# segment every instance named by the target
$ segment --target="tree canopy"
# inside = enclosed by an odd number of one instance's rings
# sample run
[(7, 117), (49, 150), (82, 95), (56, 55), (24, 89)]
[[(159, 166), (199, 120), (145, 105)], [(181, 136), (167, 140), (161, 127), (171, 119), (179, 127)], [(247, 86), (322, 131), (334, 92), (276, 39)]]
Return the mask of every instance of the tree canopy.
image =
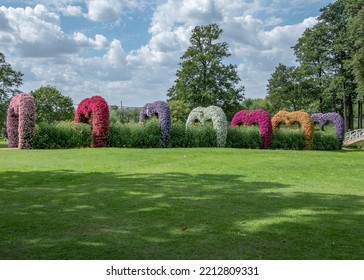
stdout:
[(55, 88), (51, 86), (41, 86), (40, 88), (30, 93), (35, 97), (36, 104), (37, 122), (53, 122), (73, 119), (75, 110), (73, 106), (73, 102), (71, 98), (67, 96), (62, 95), (62, 93)]
[(6, 111), (11, 97), (19, 93), (18, 87), (22, 85), (22, 78), (23, 74), (21, 72), (14, 70), (10, 64), (6, 62), (4, 54), (0, 52), (0, 131), (5, 129)]
[(223, 59), (230, 56), (227, 43), (219, 41), (221, 35), (223, 31), (216, 23), (204, 26), (196, 26), (193, 30), (190, 39), (190, 45), (181, 58), (180, 68), (176, 74), (177, 78), (174, 84), (168, 91), (167, 95), (170, 100), (180, 100), (184, 102), (191, 108), (199, 106), (206, 107), (212, 105), (220, 106), (228, 116), (232, 116), (243, 100), (244, 96), (244, 87), (239, 85), (241, 80), (237, 73), (237, 66), (230, 64), (224, 64)]

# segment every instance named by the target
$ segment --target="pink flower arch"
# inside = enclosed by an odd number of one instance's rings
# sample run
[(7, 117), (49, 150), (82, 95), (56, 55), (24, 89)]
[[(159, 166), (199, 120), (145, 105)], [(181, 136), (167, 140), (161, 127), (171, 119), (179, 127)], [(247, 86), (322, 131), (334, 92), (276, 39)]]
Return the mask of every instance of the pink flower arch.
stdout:
[(263, 141), (263, 149), (268, 149), (272, 141), (273, 131), (270, 116), (268, 112), (262, 109), (259, 109), (251, 111), (246, 110), (242, 110), (236, 113), (233, 118), (231, 122), (231, 126), (236, 126), (242, 124), (249, 126), (253, 124), (258, 124), (260, 129), (260, 134)]
[(14, 148), (27, 149), (32, 148), (32, 142), (34, 134), (35, 128), (36, 114), (36, 110), (34, 97), (31, 94), (23, 93), (17, 95), (12, 98), (8, 107), (7, 114), (7, 124), (8, 146), (10, 148)]
[(100, 96), (92, 96), (91, 98), (87, 98), (81, 101), (76, 111), (74, 121), (76, 123), (80, 122), (84, 123), (88, 123), (92, 120), (92, 129), (93, 143), (93, 147), (106, 147), (106, 139), (109, 132), (109, 127), (110, 121), (109, 110), (107, 102)]

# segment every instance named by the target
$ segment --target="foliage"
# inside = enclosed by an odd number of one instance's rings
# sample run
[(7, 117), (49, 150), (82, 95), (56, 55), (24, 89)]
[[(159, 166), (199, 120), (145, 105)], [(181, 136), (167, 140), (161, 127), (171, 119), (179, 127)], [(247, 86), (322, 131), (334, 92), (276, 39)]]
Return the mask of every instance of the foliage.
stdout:
[(263, 145), (263, 141), (259, 131), (258, 127), (257, 127), (253, 125), (251, 126), (228, 126), (227, 133), (226, 147), (229, 148), (255, 149), (260, 149)]
[(193, 29), (190, 41), (190, 45), (181, 58), (180, 68), (176, 74), (177, 78), (174, 85), (168, 91), (168, 97), (172, 100), (180, 100), (188, 104), (189, 108), (194, 108), (198, 106), (206, 107), (212, 105), (221, 107), (230, 118), (239, 107), (239, 103), (243, 100), (244, 87), (238, 85), (241, 81), (237, 73), (237, 66), (230, 64), (227, 65), (223, 64), (223, 59), (229, 57), (228, 44), (220, 41), (220, 36), (223, 31), (216, 23), (204, 26), (197, 26)]
[(271, 121), (273, 130), (279, 128), (280, 123), (283, 122), (288, 126), (292, 126), (295, 122), (299, 123), (303, 131), (305, 138), (306, 149), (310, 150), (312, 148), (314, 132), (314, 125), (312, 120), (309, 114), (303, 111), (288, 112), (286, 111), (280, 111), (275, 115), (274, 115)]
[(118, 123), (125, 124), (123, 123), (135, 122), (135, 123), (139, 121), (140, 109), (136, 108), (119, 108), (116, 106), (111, 106), (110, 109), (110, 123), (114, 123), (114, 124)]
[(336, 135), (339, 142), (339, 146), (341, 147), (343, 143), (345, 133), (344, 122), (343, 118), (340, 114), (333, 112), (329, 113), (324, 113), (326, 114), (318, 113), (311, 115), (311, 117), (314, 123), (319, 123), (320, 125), (320, 129), (323, 131), (326, 124), (331, 121), (334, 125), (336, 130)]
[(160, 146), (164, 148), (168, 146), (169, 132), (170, 134), (171, 124), (171, 116), (170, 109), (167, 103), (163, 101), (157, 101), (153, 103), (147, 103), (142, 109), (140, 113), (139, 122), (144, 123), (146, 118), (150, 118), (154, 116), (157, 116), (159, 122), (160, 134), (161, 134), (160, 139)]
[(65, 96), (59, 91), (55, 88), (50, 86), (41, 86), (40, 88), (29, 93), (34, 96), (36, 104), (37, 122), (51, 122), (64, 121), (73, 119), (75, 111), (71, 97)]
[(187, 103), (181, 100), (171, 100), (167, 102), (170, 108), (171, 114), (172, 123), (182, 122), (185, 123), (189, 114), (191, 110)]
[(271, 105), (274, 109), (276, 111), (280, 110), (295, 111), (303, 109), (308, 110), (309, 105), (312, 101), (312, 83), (304, 77), (303, 73), (299, 67), (289, 66), (291, 67), (281, 64), (276, 68), (269, 81), (267, 89), (268, 99)]
[(272, 125), (269, 113), (266, 111), (262, 109), (257, 109), (253, 111), (242, 110), (235, 114), (231, 122), (231, 126), (236, 126), (242, 124), (249, 126), (254, 124), (258, 124), (260, 128), (260, 135), (263, 141), (262, 147), (265, 149), (268, 149), (270, 144), (272, 140)]
[(83, 123), (65, 122), (58, 122), (48, 123), (44, 123), (39, 123), (36, 125), (35, 134), (33, 141), (33, 145), (35, 149), (63, 149), (78, 148), (89, 147), (91, 142), (91, 125)]
[(207, 121), (211, 120), (214, 128), (216, 132), (217, 144), (218, 147), (224, 147), (226, 143), (227, 131), (227, 122), (225, 114), (222, 109), (216, 106), (210, 106), (206, 108), (200, 107), (195, 108), (191, 111), (186, 122), (186, 127), (193, 125), (197, 121), (204, 125)]
[(315, 131), (314, 134), (314, 139), (312, 149), (315, 150), (337, 150), (341, 149), (342, 143), (339, 142), (339, 140), (335, 134), (328, 133), (323, 131)]
[(21, 92), (17, 88), (22, 85), (22, 78), (23, 74), (19, 71), (15, 71), (9, 63), (7, 63), (4, 54), (0, 52), (0, 131), (5, 127), (6, 119), (6, 113), (11, 97)]
[(79, 104), (75, 114), (74, 122), (78, 123), (79, 122), (87, 123), (91, 122), (92, 124), (93, 147), (105, 147), (106, 145), (107, 134), (109, 133), (109, 123), (110, 125), (109, 116), (109, 110), (107, 102), (100, 96), (92, 96), (91, 98), (87, 98), (81, 101), (81, 103)]
[(292, 150), (301, 150), (305, 149), (306, 144), (305, 143), (305, 138), (302, 130), (279, 129), (278, 129), (273, 131), (273, 135), (272, 142), (270, 146), (271, 149)]
[(8, 138), (9, 148), (14, 148), (27, 149), (32, 148), (33, 142), (34, 130), (36, 118), (36, 112), (34, 97), (29, 94), (23, 93), (15, 96), (11, 99), (7, 112), (7, 132)]

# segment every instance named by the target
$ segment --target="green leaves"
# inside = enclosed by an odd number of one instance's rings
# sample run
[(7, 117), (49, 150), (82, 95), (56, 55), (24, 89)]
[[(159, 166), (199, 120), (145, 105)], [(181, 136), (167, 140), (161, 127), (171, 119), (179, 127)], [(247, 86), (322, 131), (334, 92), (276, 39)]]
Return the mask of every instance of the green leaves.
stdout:
[(185, 102), (188, 106), (192, 108), (200, 106), (207, 107), (213, 105), (222, 107), (228, 117), (232, 117), (243, 98), (244, 87), (238, 85), (241, 79), (237, 74), (236, 66), (230, 64), (226, 65), (222, 63), (223, 59), (230, 56), (227, 42), (218, 42), (223, 30), (216, 24), (211, 24), (206, 26), (196, 26), (192, 32), (190, 43), (191, 44), (181, 58), (180, 68), (176, 74), (177, 78), (174, 85), (168, 91), (169, 100), (180, 100)]

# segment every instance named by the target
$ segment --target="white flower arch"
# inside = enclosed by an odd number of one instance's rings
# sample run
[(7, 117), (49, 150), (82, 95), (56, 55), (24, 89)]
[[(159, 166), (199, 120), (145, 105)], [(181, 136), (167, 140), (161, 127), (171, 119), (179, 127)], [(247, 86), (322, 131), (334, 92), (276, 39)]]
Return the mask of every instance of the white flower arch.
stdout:
[(225, 147), (227, 135), (227, 121), (226, 116), (224, 112), (220, 107), (214, 106), (210, 106), (205, 108), (203, 107), (197, 107), (191, 111), (186, 122), (186, 127), (191, 125), (197, 120), (203, 125), (209, 120), (211, 120), (213, 124), (213, 128), (215, 129), (217, 137), (217, 147)]

